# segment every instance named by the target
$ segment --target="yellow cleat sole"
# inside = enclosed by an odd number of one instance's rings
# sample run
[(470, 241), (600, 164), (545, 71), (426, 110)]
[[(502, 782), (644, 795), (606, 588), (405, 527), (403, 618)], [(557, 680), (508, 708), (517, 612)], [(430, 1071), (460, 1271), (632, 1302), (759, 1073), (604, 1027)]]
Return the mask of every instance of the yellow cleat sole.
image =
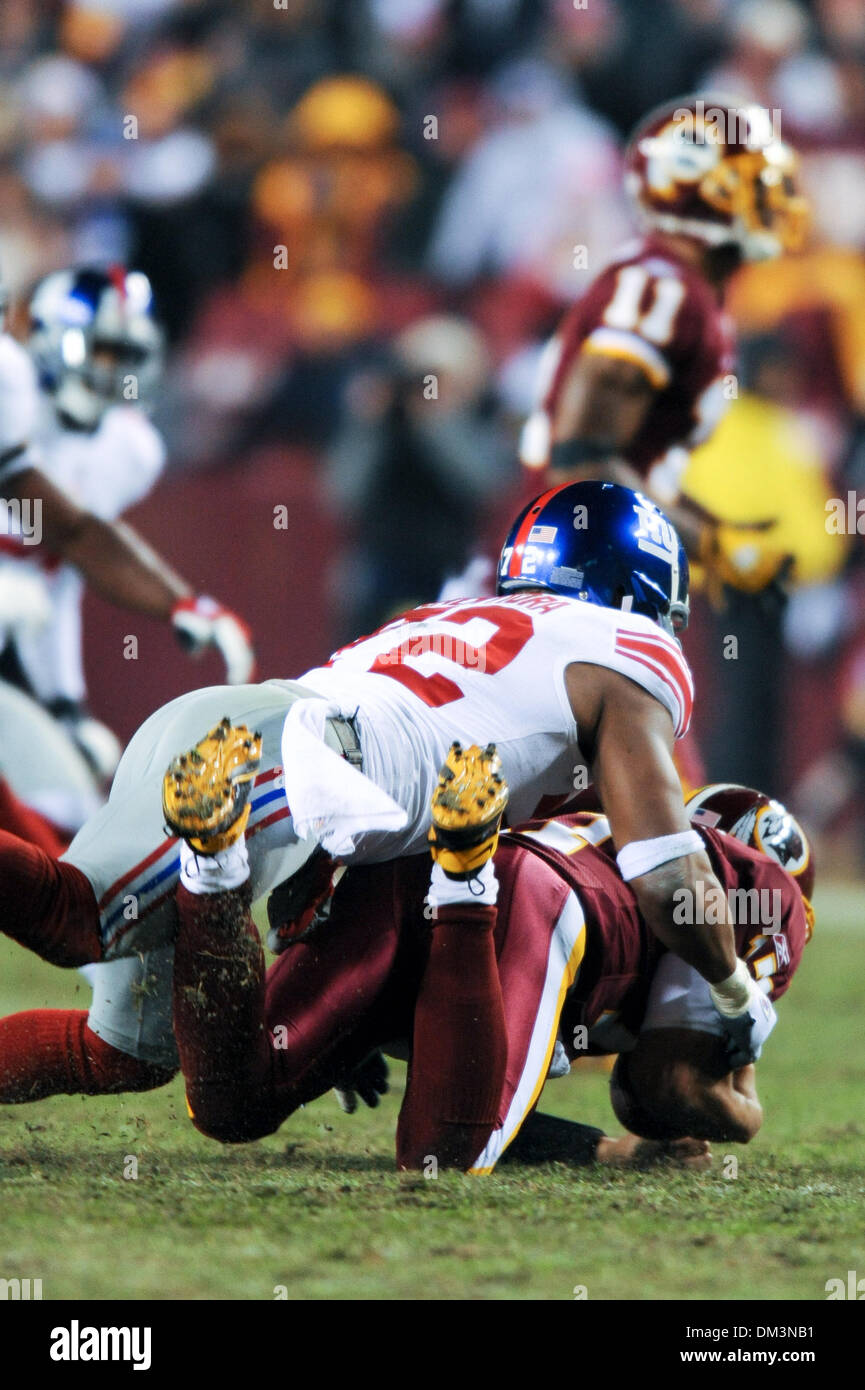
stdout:
[(261, 734), (251, 732), (244, 726), (233, 727), (227, 716), (190, 750), (172, 759), (163, 779), (163, 812), (168, 830), (186, 840), (200, 854), (216, 854), (236, 841), (244, 831), (249, 817), (248, 798), (261, 760)]
[(465, 749), (458, 742), (451, 747), (439, 776), (438, 784), (432, 798), (432, 823), (429, 836), (432, 857), (450, 878), (466, 880), (475, 877), (495, 852), (502, 818), (508, 799), (508, 790), (497, 751), (492, 743), (482, 750), (477, 744)]

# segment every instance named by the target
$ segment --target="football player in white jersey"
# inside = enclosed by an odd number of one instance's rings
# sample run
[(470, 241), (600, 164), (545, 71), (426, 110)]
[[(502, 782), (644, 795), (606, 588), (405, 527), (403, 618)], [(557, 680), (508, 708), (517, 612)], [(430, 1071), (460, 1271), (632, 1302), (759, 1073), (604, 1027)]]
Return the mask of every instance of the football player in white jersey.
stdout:
[[(76, 964), (171, 952), (183, 839), (192, 844), (201, 874), (229, 888), (251, 876), (253, 898), (261, 898), (324, 851), (349, 866), (416, 852), (427, 844), (427, 810), (437, 775), (452, 743), (497, 743), (511, 791), (510, 814), (516, 822), (565, 799), (591, 776), (610, 825), (620, 868), (650, 929), (708, 981), (726, 1029), (742, 1053), (759, 1042), (759, 1009), (750, 978), (737, 961), (731, 921), (682, 924), (675, 909), (685, 895), (719, 889), (701, 841), (689, 825), (671, 749), (690, 721), (693, 684), (674, 634), (688, 619), (688, 566), (681, 542), (669, 522), (649, 499), (615, 484), (587, 482), (554, 488), (517, 517), (501, 556), (498, 599), (420, 609), (340, 652), (301, 681), (195, 691), (161, 708), (138, 730), (121, 760), (108, 804), (83, 827), (59, 864), (0, 833), (0, 925), (9, 936), (59, 964)], [(163, 770), (198, 738), (186, 760), (200, 768), (200, 797), (190, 805), (163, 798)]]
[(0, 334), (0, 493), (7, 525), (0, 527), (0, 558), (13, 573), (23, 599), (40, 582), (49, 607), (36, 623), (10, 623), (0, 635), (0, 645), (7, 646), (7, 673), (66, 725), (99, 775), (111, 775), (120, 752), (113, 735), (86, 713), (86, 693), (81, 655), (81, 603), (85, 581), (115, 603), (171, 621), (183, 645), (195, 651), (212, 644), (221, 650), (230, 684), (250, 679), (254, 662), (249, 632), (240, 619), (210, 598), (199, 596), (129, 529), (116, 523), (123, 512), (147, 495), (157, 480), (164, 464), (164, 445), (142, 406), (160, 374), (161, 334), (153, 316), (151, 288), (145, 275), (116, 268), (68, 270), (51, 274), (36, 287), (29, 305), (31, 359), (8, 334)]

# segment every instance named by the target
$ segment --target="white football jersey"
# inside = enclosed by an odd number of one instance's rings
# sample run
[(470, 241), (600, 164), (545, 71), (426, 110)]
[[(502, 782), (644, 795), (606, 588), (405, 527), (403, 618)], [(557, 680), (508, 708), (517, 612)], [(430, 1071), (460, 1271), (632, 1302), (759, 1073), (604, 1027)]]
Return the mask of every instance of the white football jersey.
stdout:
[(52, 482), (81, 506), (105, 519), (114, 520), (150, 492), (164, 467), (165, 451), (161, 436), (141, 408), (134, 405), (116, 405), (107, 410), (97, 429), (91, 433), (62, 427), (50, 398), (42, 397), (35, 437), (42, 457), (42, 469)]
[[(32, 448), (38, 413), (38, 386), (35, 370), (27, 351), (8, 334), (0, 332), (0, 480), (34, 465), (35, 459)], [(7, 463), (2, 464), (3, 456), (12, 451), (17, 451), (22, 444), (30, 446)]]
[(679, 645), (647, 617), (599, 607), (544, 591), (523, 591), (503, 597), (458, 601), (418, 609), (334, 654), (327, 665), (305, 673), (300, 682), (333, 702), (347, 717), (356, 714), (364, 757), (364, 772), (408, 812), (408, 824), (400, 834), (359, 836), (356, 845), (358, 857), (368, 860), (421, 851), (426, 845), (430, 804), (439, 769), (453, 741), (497, 745), (510, 790), (508, 820), (512, 825), (530, 818), (546, 798), (567, 799), (585, 780), (575, 776), (585, 764), (565, 685), (565, 670), (572, 662), (599, 665), (622, 673), (651, 693), (670, 714), (676, 738), (685, 733), (690, 720), (694, 684)]
[[(106, 520), (114, 520), (150, 492), (164, 467), (165, 451), (161, 437), (142, 410), (130, 404), (109, 408), (97, 429), (91, 433), (64, 428), (58, 421), (51, 400), (42, 397), (35, 436), (40, 470), (78, 505)], [(18, 655), (37, 698), (46, 702), (61, 697), (77, 701), (84, 699), (81, 609), (85, 581), (71, 565), (60, 564), (50, 555), (35, 554), (32, 548), (22, 546), (10, 561), (40, 575), (53, 610), (50, 623), (39, 631), (21, 631), (15, 636)]]

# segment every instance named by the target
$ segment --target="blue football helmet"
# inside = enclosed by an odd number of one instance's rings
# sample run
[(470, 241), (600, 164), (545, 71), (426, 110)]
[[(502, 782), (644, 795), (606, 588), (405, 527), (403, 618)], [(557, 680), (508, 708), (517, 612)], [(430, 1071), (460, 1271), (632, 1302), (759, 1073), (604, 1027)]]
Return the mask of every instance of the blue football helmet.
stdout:
[(522, 511), (512, 526), (500, 556), (497, 591), (500, 595), (528, 588), (538, 588), (605, 607), (644, 614), (674, 636), (687, 626), (689, 611), (689, 565), (680, 537), (663, 512), (647, 496), (611, 482), (585, 481), (561, 485), (539, 496)]
[(126, 401), (144, 403), (152, 393), (161, 371), (163, 342), (162, 333), (154, 317), (153, 296), (149, 280), (143, 273), (116, 266), (108, 268), (79, 268), (51, 273), (36, 286), (29, 304), (29, 347), (43, 389), (53, 396), (58, 413), (80, 429), (94, 430), (109, 406)]

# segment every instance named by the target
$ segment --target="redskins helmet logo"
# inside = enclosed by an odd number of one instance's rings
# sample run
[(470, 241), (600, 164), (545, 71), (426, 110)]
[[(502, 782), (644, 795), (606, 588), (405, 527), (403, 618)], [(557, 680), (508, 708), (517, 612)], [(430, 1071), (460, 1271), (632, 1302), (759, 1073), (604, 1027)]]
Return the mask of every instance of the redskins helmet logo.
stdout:
[(706, 132), (697, 128), (692, 113), (687, 112), (688, 122), (675, 117), (656, 133), (640, 141), (639, 149), (646, 159), (645, 179), (648, 186), (658, 197), (673, 199), (678, 192), (680, 185), (699, 185), (703, 179), (720, 161), (721, 149), (717, 141), (706, 138)]
[(757, 808), (752, 841), (760, 851), (776, 859), (786, 871), (795, 877), (802, 873), (808, 863), (810, 856), (808, 844), (795, 818), (778, 802), (770, 801), (768, 805)]

